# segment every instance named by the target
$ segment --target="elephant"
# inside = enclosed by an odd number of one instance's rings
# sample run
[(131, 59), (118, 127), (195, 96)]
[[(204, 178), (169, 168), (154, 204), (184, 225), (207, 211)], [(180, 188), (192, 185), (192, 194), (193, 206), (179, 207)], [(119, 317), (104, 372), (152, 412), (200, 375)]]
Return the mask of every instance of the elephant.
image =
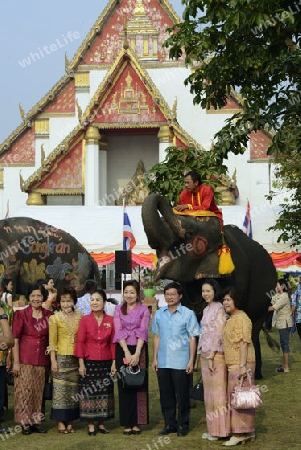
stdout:
[(97, 282), (101, 283), (98, 267), (95, 261), (88, 252), (76, 239), (66, 232), (46, 223), (26, 217), (16, 217), (0, 220), (0, 275), (13, 280), (14, 290), (17, 294), (27, 295), (29, 285), (47, 277), (53, 278), (57, 289), (65, 287), (74, 287), (80, 297), (84, 292), (84, 286), (86, 279), (95, 278)]
[[(260, 356), (259, 333), (263, 325), (271, 298), (275, 290), (277, 279), (277, 273), (269, 254), (260, 244), (249, 237), (235, 225), (224, 225), (222, 235), (219, 219), (214, 216), (204, 216), (196, 217), (175, 214), (166, 199), (158, 194), (150, 194), (144, 201), (142, 208), (142, 220), (150, 247), (156, 250), (160, 262), (156, 267), (155, 279), (167, 279), (176, 281), (182, 284), (184, 291), (182, 303), (195, 311), (199, 319), (206, 304), (201, 296), (201, 285), (205, 278), (213, 278), (217, 280), (221, 288), (232, 286), (243, 291), (245, 299), (245, 310), (252, 321), (253, 325), (252, 337), (256, 352), (257, 362), (256, 370), (258, 378), (260, 374)], [(231, 275), (220, 275), (218, 268), (219, 257), (218, 252), (224, 242), (229, 247), (235, 268)]]

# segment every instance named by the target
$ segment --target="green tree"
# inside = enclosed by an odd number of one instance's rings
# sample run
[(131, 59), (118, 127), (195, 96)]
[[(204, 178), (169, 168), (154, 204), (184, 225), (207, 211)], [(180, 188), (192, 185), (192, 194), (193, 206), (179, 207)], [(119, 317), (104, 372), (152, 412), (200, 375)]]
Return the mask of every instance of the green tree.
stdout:
[(195, 170), (200, 174), (201, 178), (206, 184), (210, 184), (215, 188), (218, 184), (218, 178), (221, 174), (225, 174), (227, 170), (226, 166), (222, 165), (220, 158), (213, 150), (207, 151), (198, 150), (192, 147), (186, 149), (171, 146), (166, 149), (166, 157), (164, 161), (156, 164), (145, 174), (144, 182), (147, 186), (150, 192), (155, 193), (159, 193), (168, 199), (172, 205), (177, 203), (180, 193), (184, 187), (184, 171)]
[[(215, 151), (220, 158), (226, 158), (229, 152), (236, 154), (243, 152), (246, 147), (251, 129), (255, 131), (267, 128), (272, 131), (273, 137), (268, 151), (280, 165), (286, 161), (278, 155), (301, 162), (301, 54), (300, 50), (301, 36), (301, 4), (287, 0), (181, 0), (184, 5), (183, 22), (170, 29), (170, 35), (165, 44), (169, 49), (171, 58), (177, 58), (184, 54), (186, 63), (195, 69), (185, 81), (194, 96), (194, 102), (205, 109), (222, 107), (226, 105), (227, 97), (233, 89), (242, 96), (244, 110), (239, 114), (234, 114), (215, 136)], [(288, 205), (277, 221), (275, 229), (285, 229), (280, 240), (289, 241), (294, 237), (294, 244), (301, 241), (301, 215), (300, 204), (301, 190), (300, 186), (296, 186), (291, 203), (294, 207)], [(298, 225), (290, 220), (290, 215), (295, 209), (299, 218)]]

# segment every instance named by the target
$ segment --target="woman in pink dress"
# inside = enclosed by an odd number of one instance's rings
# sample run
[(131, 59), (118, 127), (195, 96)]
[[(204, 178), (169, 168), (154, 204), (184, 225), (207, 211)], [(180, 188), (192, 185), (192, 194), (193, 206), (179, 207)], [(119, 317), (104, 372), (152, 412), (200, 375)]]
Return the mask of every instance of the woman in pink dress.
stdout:
[(140, 300), (140, 285), (134, 280), (130, 280), (123, 283), (123, 303), (115, 308), (114, 317), (115, 335), (114, 342), (118, 343), (116, 353), (116, 366), (118, 378), (119, 404), (120, 424), (124, 427), (123, 434), (128, 435), (132, 434), (137, 435), (141, 433), (139, 425), (148, 424), (149, 419), (148, 402), (148, 380), (147, 376), (143, 387), (135, 389), (123, 389), (121, 377), (122, 370), (125, 370), (125, 365), (135, 366), (139, 365), (142, 368), (148, 368), (148, 328), (150, 320), (150, 313), (147, 307), (141, 304)]
[(208, 305), (204, 310), (201, 322), (202, 330), (202, 334), (200, 343), (201, 357), (201, 366), (204, 391), (204, 399), (206, 411), (207, 432), (202, 434), (202, 438), (212, 441), (227, 437), (230, 431), (229, 418), (229, 414), (227, 408), (227, 371), (224, 354), (223, 345), (223, 332), (226, 322), (226, 315), (223, 306), (218, 300), (218, 286), (215, 280), (209, 279), (202, 284), (202, 296)]

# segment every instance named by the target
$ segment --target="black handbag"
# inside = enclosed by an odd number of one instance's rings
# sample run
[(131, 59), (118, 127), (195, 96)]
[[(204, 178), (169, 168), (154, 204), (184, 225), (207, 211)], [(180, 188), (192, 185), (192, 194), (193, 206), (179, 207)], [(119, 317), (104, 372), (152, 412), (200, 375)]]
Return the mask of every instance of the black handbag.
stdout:
[(204, 392), (203, 383), (201, 377), (200, 377), (198, 381), (193, 388), (191, 393), (190, 397), (196, 400), (204, 401)]
[(6, 373), (6, 381), (7, 385), (12, 386), (14, 385), (14, 377), (13, 372), (12, 370), (8, 370)]
[(49, 376), (48, 380), (45, 382), (43, 398), (45, 399), (43, 400), (52, 400), (53, 385), (53, 381), (51, 376)]
[(140, 387), (143, 387), (145, 382), (146, 376), (146, 369), (142, 368), (138, 365), (134, 367), (132, 366), (126, 366), (124, 371), (123, 369), (122, 374), (122, 384), (124, 389), (136, 389)]

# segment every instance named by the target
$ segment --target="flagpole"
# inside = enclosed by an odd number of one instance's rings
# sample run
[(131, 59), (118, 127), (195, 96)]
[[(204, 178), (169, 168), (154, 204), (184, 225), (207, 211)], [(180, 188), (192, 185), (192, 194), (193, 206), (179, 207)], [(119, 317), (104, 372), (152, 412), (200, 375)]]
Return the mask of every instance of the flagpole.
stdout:
[[(125, 205), (125, 200), (123, 196), (123, 202), (122, 219), (122, 250), (126, 250), (124, 248), (124, 223)], [(121, 274), (121, 297), (122, 295), (123, 289), (123, 285), (125, 274)]]

